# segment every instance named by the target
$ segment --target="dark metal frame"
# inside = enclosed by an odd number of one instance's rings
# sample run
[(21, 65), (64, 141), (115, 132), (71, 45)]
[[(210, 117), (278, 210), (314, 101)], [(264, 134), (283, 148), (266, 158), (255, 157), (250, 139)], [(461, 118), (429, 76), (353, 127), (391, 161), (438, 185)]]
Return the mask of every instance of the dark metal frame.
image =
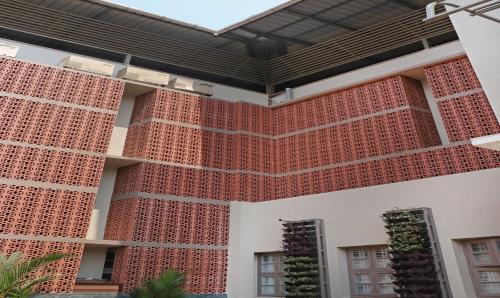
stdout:
[[(407, 54), (402, 48), (417, 43), (426, 44), (426, 39), (442, 36), (455, 31), (448, 18), (426, 23), (421, 20), (425, 17), (425, 9), (420, 9), (397, 18), (351, 32), (318, 44), (286, 54), (271, 60), (263, 60), (210, 47), (178, 40), (100, 21), (52, 9), (21, 0), (0, 0), (0, 37), (25, 36), (27, 42), (42, 40), (44, 45), (70, 44), (72, 49), (83, 48), (91, 48), (109, 55), (131, 58), (131, 65), (136, 61), (146, 61), (148, 65), (158, 64), (157, 69), (178, 74), (263, 92), (267, 89), (271, 95), (273, 90), (280, 91), (286, 87), (292, 87), (332, 75), (326, 72), (338, 68), (340, 73), (378, 62), (380, 59), (372, 60), (373, 56), (391, 53), (392, 57)], [(288, 6), (282, 9), (292, 9)], [(10, 35), (2, 34), (8, 31)]]

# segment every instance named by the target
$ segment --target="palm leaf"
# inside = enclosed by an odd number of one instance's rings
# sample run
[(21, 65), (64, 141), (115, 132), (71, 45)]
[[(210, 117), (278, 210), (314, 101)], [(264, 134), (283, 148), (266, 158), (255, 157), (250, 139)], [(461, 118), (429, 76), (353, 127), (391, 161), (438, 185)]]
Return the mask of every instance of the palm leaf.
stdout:
[(185, 298), (185, 293), (182, 287), (183, 287), (186, 278), (185, 275), (174, 270), (168, 270), (163, 273), (156, 279), (146, 281), (143, 288), (139, 288), (134, 290), (131, 294), (132, 298)]
[(51, 263), (59, 260), (70, 255), (59, 253), (55, 253), (26, 260), (22, 259), (21, 254), (17, 252), (8, 257), (4, 256), (0, 254), (0, 298), (5, 297), (27, 297), (32, 293), (34, 288), (39, 284), (52, 279), (54, 276), (48, 275), (40, 276), (34, 279), (29, 276), (38, 269)]

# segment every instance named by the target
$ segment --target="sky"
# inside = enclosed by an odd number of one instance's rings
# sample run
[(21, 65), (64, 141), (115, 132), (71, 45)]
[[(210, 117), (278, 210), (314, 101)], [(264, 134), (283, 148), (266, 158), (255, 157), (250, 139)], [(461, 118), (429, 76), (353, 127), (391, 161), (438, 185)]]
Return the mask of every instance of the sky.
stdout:
[(214, 30), (218, 30), (274, 7), (286, 2), (288, 0), (107, 0), (110, 2), (127, 6), (181, 21), (198, 25)]

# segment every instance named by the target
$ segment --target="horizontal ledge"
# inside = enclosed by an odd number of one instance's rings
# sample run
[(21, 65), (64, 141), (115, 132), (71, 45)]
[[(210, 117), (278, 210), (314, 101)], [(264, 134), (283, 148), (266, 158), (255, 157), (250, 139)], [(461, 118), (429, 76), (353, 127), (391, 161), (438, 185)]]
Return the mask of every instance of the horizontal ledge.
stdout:
[(471, 144), (476, 147), (498, 151), (500, 151), (500, 133), (498, 134), (490, 135), (474, 138), (471, 139)]
[(56, 242), (63, 243), (73, 243), (82, 244), (90, 246), (109, 247), (149, 247), (166, 248), (189, 249), (223, 250), (228, 250), (228, 245), (217, 245), (195, 244), (171, 243), (151, 242), (147, 242), (115, 240), (88, 239), (82, 238), (61, 237), (51, 236), (29, 235), (14, 234), (0, 234), (0, 239), (9, 240), (36, 241)]

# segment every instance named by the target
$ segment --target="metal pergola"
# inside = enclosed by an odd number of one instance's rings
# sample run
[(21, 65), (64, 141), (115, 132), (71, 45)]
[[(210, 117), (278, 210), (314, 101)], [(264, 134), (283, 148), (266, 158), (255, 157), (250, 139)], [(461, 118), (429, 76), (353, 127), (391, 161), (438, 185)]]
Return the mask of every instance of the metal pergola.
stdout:
[(219, 31), (206, 29), (97, 0), (0, 0), (0, 37), (7, 38), (120, 62), (127, 58), (132, 65), (146, 67), (252, 90), (274, 92), (396, 57), (456, 39), (453, 26), (447, 17), (431, 22), (422, 21), (426, 15), (425, 8), (429, 0), (292, 0), (276, 8)]

